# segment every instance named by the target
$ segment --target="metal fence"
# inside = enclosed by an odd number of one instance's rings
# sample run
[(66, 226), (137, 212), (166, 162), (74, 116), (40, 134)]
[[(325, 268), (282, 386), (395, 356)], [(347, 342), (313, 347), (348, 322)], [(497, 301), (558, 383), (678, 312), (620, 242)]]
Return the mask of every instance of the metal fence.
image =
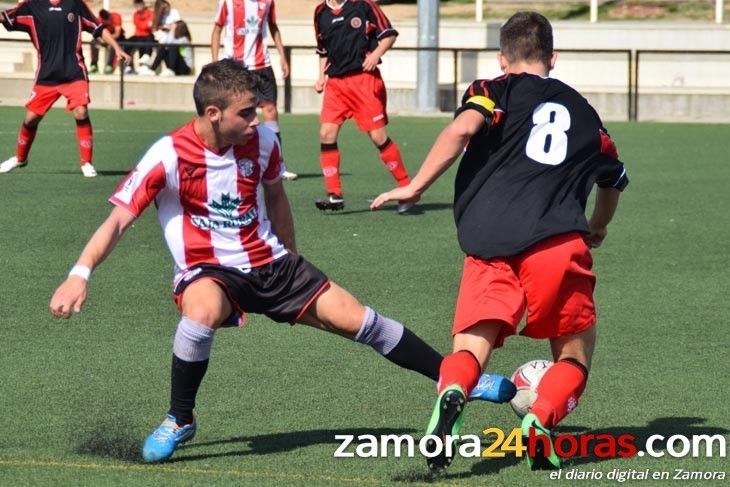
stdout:
[[(624, 58), (626, 68), (625, 75), (620, 75), (621, 81), (617, 84), (622, 86), (622, 92), (626, 97), (627, 103), (626, 108), (627, 120), (634, 121), (638, 119), (639, 101), (641, 95), (640, 86), (640, 79), (642, 60), (646, 59), (648, 55), (683, 55), (698, 56), (729, 55), (728, 51), (643, 50), (615, 49), (564, 49), (558, 50), (559, 54), (582, 54), (592, 56), (607, 54), (617, 55)], [(437, 48), (393, 47), (390, 51), (399, 52), (437, 51), (439, 55), (446, 54), (451, 60), (451, 68), (450, 80), (446, 85), (454, 105), (458, 104), (461, 95), (460, 84), (471, 82), (473, 79), (463, 79), (461, 74), (463, 61), (465, 57), (488, 53), (496, 53), (497, 49), (455, 48)], [(292, 110), (293, 98), (293, 90), (292, 77), (297, 78), (294, 71), (291, 75), (283, 80), (283, 111), (289, 114)], [(292, 52), (298, 50), (311, 51), (313, 58), (315, 47), (306, 45), (285, 46), (285, 57), (291, 67)], [(124, 69), (119, 69), (119, 109), (124, 109), (125, 95), (125, 78)], [(209, 44), (171, 44), (166, 46), (177, 48), (188, 47), (195, 49), (209, 49)], [(1, 39), (0, 43), (10, 42), (21, 43), (30, 43), (28, 39)], [(150, 47), (159, 47), (161, 44), (148, 44)], [(146, 44), (135, 44), (136, 47), (148, 45)]]

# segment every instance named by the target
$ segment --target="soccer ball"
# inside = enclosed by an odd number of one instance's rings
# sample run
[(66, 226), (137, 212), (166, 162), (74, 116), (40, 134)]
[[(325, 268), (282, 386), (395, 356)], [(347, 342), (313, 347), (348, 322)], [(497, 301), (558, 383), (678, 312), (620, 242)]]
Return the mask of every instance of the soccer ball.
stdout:
[(550, 360), (531, 360), (517, 368), (511, 378), (517, 389), (517, 393), (510, 402), (510, 405), (516, 414), (521, 418), (528, 414), (532, 405), (537, 397), (537, 387), (544, 374), (554, 364)]

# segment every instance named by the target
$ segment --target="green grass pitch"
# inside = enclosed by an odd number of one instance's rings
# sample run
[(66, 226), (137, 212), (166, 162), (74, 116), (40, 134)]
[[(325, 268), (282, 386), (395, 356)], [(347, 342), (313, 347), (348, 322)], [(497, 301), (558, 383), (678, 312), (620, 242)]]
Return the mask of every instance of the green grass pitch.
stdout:
[[(140, 442), (162, 419), (167, 407), (171, 343), (178, 316), (170, 297), (172, 267), (152, 208), (132, 227), (110, 258), (93, 274), (86, 310), (69, 321), (56, 321), (48, 311), (48, 301), (90, 235), (110, 211), (105, 199), (154, 139), (190, 119), (192, 114), (93, 110), (98, 178), (91, 180), (81, 177), (72, 118), (56, 109), (41, 124), (28, 167), (0, 177), (0, 267), (4, 278), (0, 293), (0, 485), (152, 485), (253, 485), (257, 486), (422, 485), (538, 486), (572, 482), (550, 481), (547, 472), (530, 472), (524, 462), (510, 456), (500, 459), (457, 459), (444, 476), (429, 477), (423, 458), (335, 459), (335, 434), (423, 434), (434, 400), (434, 386), (427, 379), (397, 368), (367, 348), (308, 328), (280, 325), (254, 315), (243, 330), (222, 330), (217, 337), (208, 374), (198, 397), (199, 435), (162, 467), (139, 463)], [(639, 442), (653, 434), (721, 434), (728, 438), (730, 311), (728, 267), (730, 232), (728, 125), (617, 123), (608, 124), (632, 179), (603, 247), (594, 252), (599, 313), (599, 339), (588, 387), (579, 408), (564, 421), (562, 433), (598, 432), (635, 434)], [(312, 202), (324, 193), (318, 165), (317, 116), (283, 116), (282, 123), (286, 161), (301, 179), (285, 184), (294, 210), (299, 251), (368, 305), (403, 322), (444, 353), (450, 349), (450, 327), (462, 256), (456, 242), (451, 210), (453, 168), (432, 187), (413, 214), (398, 216), (394, 207), (369, 213), (367, 200), (393, 185), (368, 138), (347, 123), (340, 140), (346, 211), (321, 215)], [(713, 458), (573, 459), (562, 471), (600, 472), (605, 476), (614, 469), (727, 471), (727, 459)], [(400, 144), (410, 171), (414, 173), (447, 118), (392, 118), (389, 135)], [(512, 337), (493, 357), (490, 371), (508, 374), (528, 359), (549, 357), (547, 343)], [(512, 428), (519, 423), (509, 407), (482, 403), (469, 406), (464, 433), (478, 434), (487, 427)], [(13, 154), (22, 108), (0, 108), (0, 160)], [(590, 485), (613, 485), (604, 479)]]

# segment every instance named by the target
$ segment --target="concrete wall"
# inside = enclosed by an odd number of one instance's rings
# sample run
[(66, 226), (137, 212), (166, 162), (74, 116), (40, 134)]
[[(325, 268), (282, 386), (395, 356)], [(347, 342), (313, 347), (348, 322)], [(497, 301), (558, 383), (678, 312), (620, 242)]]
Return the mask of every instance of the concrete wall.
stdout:
[[(681, 23), (613, 22), (592, 25), (586, 22), (555, 22), (554, 27), (558, 62), (552, 76), (571, 84), (583, 93), (607, 120), (625, 120), (628, 115), (629, 64), (625, 53), (560, 53), (560, 49), (602, 49), (725, 50), (729, 54), (642, 54), (640, 58), (638, 120), (673, 120), (730, 121), (730, 110), (724, 110), (730, 95), (730, 34), (727, 27), (708, 23)], [(472, 79), (493, 77), (499, 74), (494, 51), (498, 45), (499, 22), (443, 20), (440, 24), (440, 45), (444, 48), (475, 48), (483, 51), (459, 53), (456, 94), (453, 89), (455, 62), (452, 52), (442, 52), (439, 57), (440, 108), (451, 111), (461, 94)], [(290, 21), (280, 20), (283, 37), (287, 46), (303, 46), (292, 51), (293, 112), (317, 112), (322, 98), (310, 89), (318, 74), (318, 60), (313, 51), (313, 30), (309, 20)], [(125, 78), (125, 108), (191, 109), (190, 94), (191, 76), (171, 79), (129, 77)], [(0, 43), (0, 104), (24, 103), (30, 88), (29, 83), (35, 68), (36, 59), (31, 44)], [(393, 50), (385, 56), (381, 69), (389, 90), (389, 108), (395, 113), (416, 113), (416, 51)], [(119, 102), (118, 77), (96, 76), (91, 86), (94, 106), (117, 107)], [(396, 47), (415, 47), (417, 42), (417, 26), (415, 21), (396, 22), (400, 35)], [(212, 22), (208, 18), (188, 18), (195, 43), (208, 43)], [(195, 49), (195, 71), (211, 60), (209, 49), (205, 46)], [(22, 35), (3, 32), (0, 38), (26, 38)], [(272, 49), (273, 68), (279, 74), (277, 54)], [(11, 72), (23, 74), (13, 79)]]

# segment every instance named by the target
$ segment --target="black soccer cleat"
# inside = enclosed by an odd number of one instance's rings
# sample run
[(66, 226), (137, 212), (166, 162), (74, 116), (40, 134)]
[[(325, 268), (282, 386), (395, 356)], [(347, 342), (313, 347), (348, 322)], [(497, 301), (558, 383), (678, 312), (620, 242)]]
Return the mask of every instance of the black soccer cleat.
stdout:
[(344, 209), (345, 205), (344, 198), (340, 195), (329, 193), (326, 198), (320, 199), (315, 201), (315, 205), (319, 210), (324, 211), (328, 210), (335, 211), (339, 211)]

